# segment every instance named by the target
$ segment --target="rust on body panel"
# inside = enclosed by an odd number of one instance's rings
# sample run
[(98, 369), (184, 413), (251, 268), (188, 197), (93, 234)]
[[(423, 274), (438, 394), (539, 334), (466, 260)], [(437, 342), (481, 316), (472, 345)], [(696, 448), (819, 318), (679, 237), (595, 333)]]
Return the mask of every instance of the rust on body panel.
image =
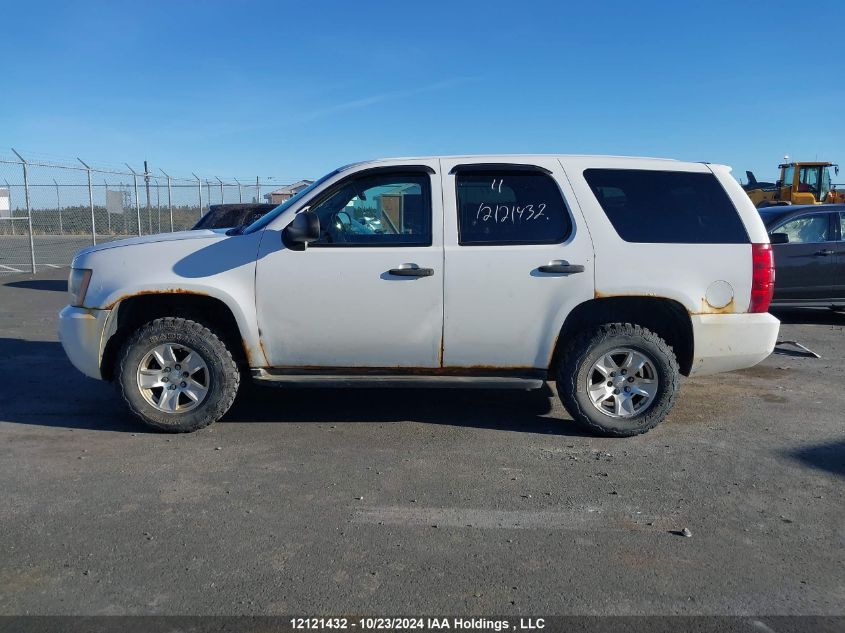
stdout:
[(403, 366), (389, 367), (344, 367), (318, 366), (309, 365), (305, 366), (274, 366), (266, 368), (282, 373), (299, 374), (316, 374), (323, 373), (333, 375), (357, 375), (388, 376), (400, 374), (405, 375), (438, 376), (470, 376), (474, 377), (497, 376), (504, 374), (522, 375), (535, 372), (545, 372), (547, 369), (522, 366), (493, 366), (483, 365), (460, 367), (407, 367)]
[[(736, 313), (736, 309), (735, 298), (732, 297), (728, 304), (723, 307), (719, 308), (713, 306), (708, 303), (705, 297), (701, 298), (701, 309), (698, 311), (692, 311), (684, 307), (689, 315), (716, 314), (732, 314)], [(617, 298), (652, 298), (663, 299), (683, 305), (680, 301), (652, 293), (638, 293), (634, 294), (616, 293), (604, 293), (598, 290), (594, 290), (594, 299)]]
[(715, 307), (708, 303), (706, 297), (703, 297), (701, 301), (701, 312), (691, 314), (732, 314), (736, 312), (735, 307), (735, 298), (731, 297), (730, 301), (723, 307)]
[(209, 294), (201, 291), (184, 289), (185, 288), (173, 288), (149, 290), (144, 290), (122, 296), (103, 308), (95, 308), (100, 309), (109, 310), (114, 308), (118, 304), (128, 299), (141, 296), (176, 294), (204, 296), (210, 296)]

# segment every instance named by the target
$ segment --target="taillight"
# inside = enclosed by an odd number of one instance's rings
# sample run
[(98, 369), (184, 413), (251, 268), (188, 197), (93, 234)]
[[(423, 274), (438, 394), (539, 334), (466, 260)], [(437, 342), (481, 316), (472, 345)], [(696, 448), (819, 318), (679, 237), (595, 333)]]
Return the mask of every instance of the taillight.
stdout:
[(775, 277), (775, 272), (773, 254), (771, 244), (767, 243), (752, 244), (752, 282), (749, 312), (754, 313), (763, 313), (768, 311), (773, 296)]

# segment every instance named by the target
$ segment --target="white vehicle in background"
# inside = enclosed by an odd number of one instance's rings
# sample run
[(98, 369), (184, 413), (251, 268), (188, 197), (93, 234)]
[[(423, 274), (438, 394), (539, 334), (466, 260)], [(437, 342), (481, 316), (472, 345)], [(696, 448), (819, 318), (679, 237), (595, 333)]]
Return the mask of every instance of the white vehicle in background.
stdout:
[(242, 377), (277, 385), (538, 388), (551, 379), (574, 421), (598, 433), (623, 437), (649, 431), (668, 414), (676, 397), (680, 375), (700, 375), (749, 367), (771, 354), (780, 323), (767, 313), (774, 277), (770, 240), (754, 206), (725, 166), (654, 159), (581, 156), (520, 155), (393, 159), (359, 163), (331, 172), (252, 225), (224, 232), (204, 230), (134, 238), (87, 248), (76, 256), (70, 276), (71, 304), (60, 312), (60, 338), (73, 364), (87, 376), (116, 382), (130, 409), (147, 424), (164, 431), (193, 431), (220, 419), (232, 404)]

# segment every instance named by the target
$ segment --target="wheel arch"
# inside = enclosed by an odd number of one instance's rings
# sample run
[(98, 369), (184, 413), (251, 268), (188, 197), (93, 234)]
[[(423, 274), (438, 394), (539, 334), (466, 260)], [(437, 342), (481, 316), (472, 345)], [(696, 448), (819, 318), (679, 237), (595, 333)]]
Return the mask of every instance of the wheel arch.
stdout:
[(689, 375), (692, 365), (694, 349), (694, 338), (691, 319), (687, 310), (677, 301), (665, 298), (637, 296), (593, 298), (576, 306), (567, 316), (560, 329), (549, 363), (549, 375), (552, 376), (567, 342), (580, 330), (612, 322), (628, 322), (642, 326), (659, 335), (674, 350), (682, 375)]
[(204, 294), (184, 292), (176, 293), (164, 292), (160, 293), (141, 293), (123, 299), (114, 305), (115, 314), (110, 325), (111, 334), (104, 344), (100, 369), (103, 379), (110, 381), (115, 377), (115, 365), (121, 348), (126, 340), (143, 324), (162, 317), (180, 317), (199, 322), (213, 330), (229, 348), (239, 367), (246, 368), (252, 365), (254, 354), (243, 335), (237, 319), (231, 308), (221, 299)]

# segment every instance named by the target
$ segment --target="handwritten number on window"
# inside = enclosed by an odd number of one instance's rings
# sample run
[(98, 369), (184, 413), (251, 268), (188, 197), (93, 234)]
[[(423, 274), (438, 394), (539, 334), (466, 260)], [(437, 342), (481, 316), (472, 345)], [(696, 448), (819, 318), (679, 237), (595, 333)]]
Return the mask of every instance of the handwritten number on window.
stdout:
[(533, 204), (529, 204), (522, 206), (514, 205), (488, 204), (483, 202), (479, 204), (476, 214), (476, 220), (483, 222), (490, 222), (494, 224), (500, 224), (510, 221), (511, 224), (521, 224), (542, 219), (548, 221), (550, 218), (544, 212), (547, 207), (546, 203)]

